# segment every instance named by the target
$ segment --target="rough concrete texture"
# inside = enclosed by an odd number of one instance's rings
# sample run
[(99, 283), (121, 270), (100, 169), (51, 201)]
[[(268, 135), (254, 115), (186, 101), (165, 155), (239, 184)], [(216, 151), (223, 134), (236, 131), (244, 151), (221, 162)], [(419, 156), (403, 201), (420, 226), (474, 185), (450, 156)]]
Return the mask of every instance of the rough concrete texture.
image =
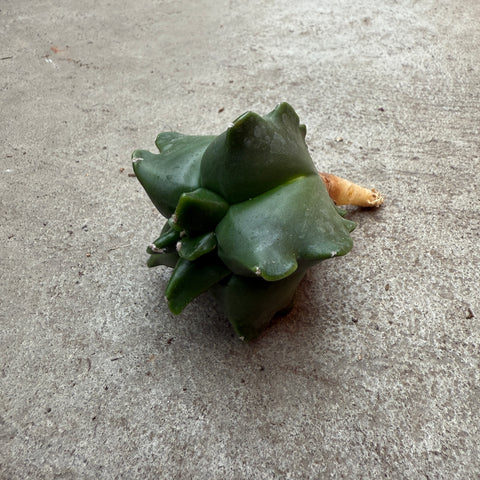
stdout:
[[(0, 4), (1, 97), (0, 216), (1, 334), (0, 475), (1, 479), (162, 479), (477, 478), (480, 471), (480, 344), (479, 255), (480, 3), (476, 0), (281, 0), (236, 2), (224, 0), (48, 1), (4, 0)], [(281, 101), (290, 101), (308, 127), (307, 139), (317, 167), (384, 191), (387, 203), (376, 211), (350, 210), (349, 218), (357, 222), (351, 254), (315, 266), (300, 287), (295, 309), (253, 344), (239, 341), (208, 295), (198, 299), (177, 318), (168, 311), (163, 295), (169, 272), (164, 268), (147, 270), (145, 248), (163, 224), (132, 172), (129, 155), (136, 148), (153, 148), (156, 134), (167, 129), (191, 133), (219, 133), (237, 116), (249, 108), (265, 115)]]

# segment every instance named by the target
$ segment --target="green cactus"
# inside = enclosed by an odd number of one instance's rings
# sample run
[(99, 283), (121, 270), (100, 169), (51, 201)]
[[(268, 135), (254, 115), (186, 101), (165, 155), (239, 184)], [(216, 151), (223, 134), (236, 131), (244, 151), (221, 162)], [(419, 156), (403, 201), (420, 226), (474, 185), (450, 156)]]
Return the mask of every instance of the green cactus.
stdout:
[(354, 223), (343, 218), (343, 213), (335, 206), (310, 157), (305, 141), (306, 129), (290, 105), (282, 103), (264, 117), (248, 112), (239, 117), (219, 136), (188, 136), (173, 132), (160, 133), (155, 141), (159, 154), (137, 149), (132, 155), (135, 174), (158, 210), (168, 219), (159, 237), (146, 249), (150, 255), (148, 266), (166, 265), (174, 269), (166, 289), (169, 308), (177, 315), (197, 296), (211, 288), (238, 335), (247, 340), (254, 338), (266, 328), (274, 315), (290, 306), (298, 285), (310, 267), (321, 260), (346, 254), (353, 246), (349, 233), (356, 227)]

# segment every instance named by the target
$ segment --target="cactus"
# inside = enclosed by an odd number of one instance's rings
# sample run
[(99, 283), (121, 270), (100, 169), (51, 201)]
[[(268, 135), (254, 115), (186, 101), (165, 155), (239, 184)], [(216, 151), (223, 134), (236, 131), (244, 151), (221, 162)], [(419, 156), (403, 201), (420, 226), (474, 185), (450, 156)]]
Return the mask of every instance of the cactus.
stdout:
[(309, 154), (305, 141), (306, 129), (290, 104), (282, 103), (264, 117), (248, 112), (240, 116), (219, 136), (189, 136), (174, 132), (160, 133), (155, 141), (159, 154), (137, 149), (132, 155), (135, 174), (159, 212), (168, 219), (159, 237), (147, 249), (149, 256), (148, 266), (166, 265), (174, 268), (165, 291), (169, 307), (177, 315), (196, 297), (209, 289), (214, 293), (237, 334), (246, 341), (255, 338), (267, 327), (275, 314), (286, 309), (291, 305), (297, 287), (309, 268), (322, 260), (346, 254), (353, 247), (350, 235), (356, 224), (343, 218), (343, 213), (332, 200)]

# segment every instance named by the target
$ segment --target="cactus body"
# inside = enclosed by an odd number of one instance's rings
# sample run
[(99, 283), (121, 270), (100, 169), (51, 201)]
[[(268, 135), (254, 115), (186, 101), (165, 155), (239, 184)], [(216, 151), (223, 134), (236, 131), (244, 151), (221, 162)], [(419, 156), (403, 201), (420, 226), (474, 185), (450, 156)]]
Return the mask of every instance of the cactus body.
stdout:
[(132, 155), (135, 174), (154, 204), (168, 220), (160, 236), (146, 249), (150, 255), (148, 266), (167, 265), (175, 268), (165, 291), (171, 311), (179, 314), (188, 303), (203, 292), (212, 289), (238, 335), (247, 340), (256, 337), (268, 325), (275, 314), (291, 305), (297, 287), (308, 269), (323, 259), (346, 254), (353, 245), (349, 234), (355, 227), (354, 223), (345, 219), (335, 206), (316, 170), (305, 143), (306, 130), (289, 104), (282, 103), (264, 118), (250, 111), (239, 117), (219, 136), (188, 136), (173, 132), (160, 133), (155, 141), (160, 153), (154, 154), (144, 150), (136, 150)]

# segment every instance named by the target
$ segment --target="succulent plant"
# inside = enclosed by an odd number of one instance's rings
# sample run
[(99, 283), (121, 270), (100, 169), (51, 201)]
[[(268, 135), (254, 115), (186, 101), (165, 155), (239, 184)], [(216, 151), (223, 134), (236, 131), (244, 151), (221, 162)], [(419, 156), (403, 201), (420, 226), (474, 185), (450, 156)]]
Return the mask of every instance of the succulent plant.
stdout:
[(173, 132), (160, 133), (155, 141), (159, 154), (137, 149), (132, 155), (135, 174), (156, 207), (167, 220), (160, 235), (147, 249), (149, 267), (163, 265), (174, 267), (165, 292), (171, 312), (178, 314), (196, 297), (209, 289), (214, 293), (237, 334), (245, 341), (254, 338), (266, 328), (275, 314), (286, 309), (291, 305), (297, 287), (309, 268), (320, 261), (345, 254), (353, 247), (350, 235), (356, 224), (342, 217), (344, 213), (334, 204), (311, 158), (305, 141), (306, 129), (290, 104), (282, 103), (264, 117), (249, 111), (240, 116), (219, 136), (191, 136)]

